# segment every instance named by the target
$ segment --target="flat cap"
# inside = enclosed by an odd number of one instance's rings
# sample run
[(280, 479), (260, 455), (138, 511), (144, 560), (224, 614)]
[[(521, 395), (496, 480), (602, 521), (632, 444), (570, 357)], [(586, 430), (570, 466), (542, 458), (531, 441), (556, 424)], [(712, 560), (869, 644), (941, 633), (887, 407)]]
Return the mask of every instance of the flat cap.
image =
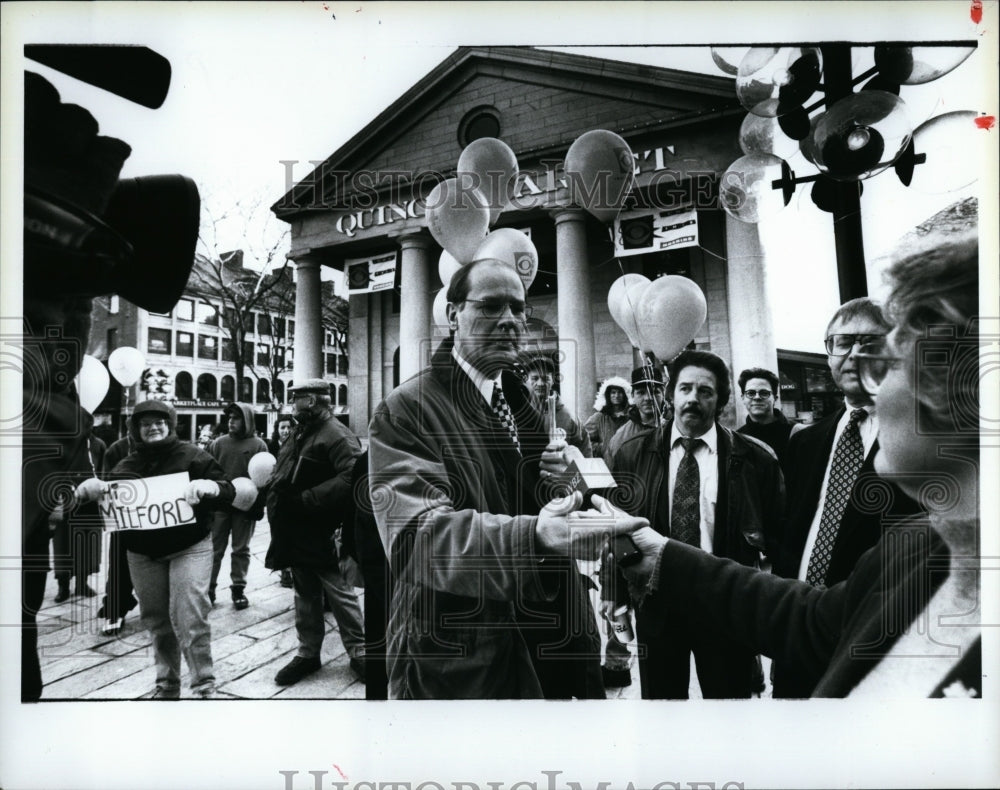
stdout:
[(289, 387), (289, 391), (296, 393), (307, 393), (330, 394), (330, 383), (324, 379), (318, 378), (306, 379)]

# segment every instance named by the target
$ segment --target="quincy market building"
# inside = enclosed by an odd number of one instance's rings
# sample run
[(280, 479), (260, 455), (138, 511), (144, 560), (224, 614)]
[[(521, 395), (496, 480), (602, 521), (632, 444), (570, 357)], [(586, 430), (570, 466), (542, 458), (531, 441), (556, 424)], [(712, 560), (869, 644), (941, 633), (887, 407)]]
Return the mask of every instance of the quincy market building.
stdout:
[[(596, 388), (609, 375), (627, 376), (638, 360), (624, 332), (614, 323), (607, 306), (608, 287), (623, 273), (682, 274), (701, 286), (709, 310), (693, 346), (715, 352), (730, 364), (734, 377), (746, 367), (780, 368), (765, 291), (765, 261), (756, 226), (735, 220), (718, 207), (718, 179), (739, 155), (738, 129), (747, 112), (738, 104), (732, 79), (519, 47), (459, 48), (292, 189), (271, 210), (291, 226), (291, 257), (297, 270), (295, 359), (297, 379), (322, 374), (322, 333), (319, 322), (320, 266), (345, 270), (354, 291), (349, 298), (349, 400), (352, 430), (364, 437), (373, 409), (391, 389), (426, 365), (444, 330), (434, 325), (431, 305), (442, 284), (437, 270), (441, 251), (424, 224), (422, 201), (440, 178), (453, 175), (461, 150), (478, 137), (498, 137), (515, 151), (521, 172), (513, 199), (493, 227), (511, 227), (529, 234), (539, 254), (539, 274), (529, 290), (531, 343), (559, 358), (563, 401), (583, 419), (591, 414)], [(560, 168), (568, 147), (584, 132), (600, 128), (614, 131), (628, 141), (635, 158), (635, 202), (610, 226), (571, 203)], [(792, 418), (836, 402), (824, 356), (783, 352), (781, 366), (783, 408)], [(737, 397), (723, 418), (729, 425), (742, 422), (745, 413)]]

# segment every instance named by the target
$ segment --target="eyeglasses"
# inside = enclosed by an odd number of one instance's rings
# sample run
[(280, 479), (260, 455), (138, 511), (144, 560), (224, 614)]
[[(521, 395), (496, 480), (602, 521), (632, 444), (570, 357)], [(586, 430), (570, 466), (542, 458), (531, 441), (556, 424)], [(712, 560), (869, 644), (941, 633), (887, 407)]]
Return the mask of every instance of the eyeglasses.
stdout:
[(515, 302), (469, 299), (464, 299), (463, 302), (473, 303), (477, 305), (480, 312), (484, 317), (491, 318), (500, 318), (503, 314), (505, 309), (509, 309), (512, 315), (516, 319), (523, 320), (531, 317), (533, 309), (530, 305), (520, 302)]
[(744, 396), (749, 399), (759, 398), (765, 400), (773, 396), (771, 390), (757, 390), (749, 389), (744, 391)]
[(845, 356), (851, 353), (855, 345), (861, 346), (878, 343), (884, 343), (885, 334), (835, 334), (825, 338), (825, 347), (828, 355), (835, 356)]
[(869, 395), (876, 395), (885, 377), (890, 370), (897, 369), (903, 361), (901, 357), (886, 353), (886, 347), (883, 341), (862, 346), (854, 356), (858, 369), (858, 374), (861, 385)]
[(167, 420), (163, 418), (154, 418), (152, 419), (141, 419), (139, 424), (141, 428), (164, 427), (163, 426), (167, 425)]

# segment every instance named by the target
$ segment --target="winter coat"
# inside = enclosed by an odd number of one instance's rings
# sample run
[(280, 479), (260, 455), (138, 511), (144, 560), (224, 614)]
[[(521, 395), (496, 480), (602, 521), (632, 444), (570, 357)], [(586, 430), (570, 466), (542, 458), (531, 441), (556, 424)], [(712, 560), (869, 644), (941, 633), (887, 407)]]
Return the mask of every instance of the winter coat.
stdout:
[(176, 553), (200, 541), (210, 533), (214, 511), (228, 505), (233, 499), (235, 493), (223, 470), (212, 456), (195, 445), (181, 440), (172, 431), (167, 438), (154, 444), (137, 443), (135, 450), (115, 465), (107, 478), (144, 478), (187, 471), (191, 480), (206, 479), (215, 481), (219, 485), (220, 495), (213, 499), (204, 499), (193, 508), (196, 518), (196, 523), (161, 529), (120, 531), (121, 544), (125, 549), (154, 558)]
[[(236, 403), (232, 406), (240, 410), (244, 427), (238, 435), (225, 434), (212, 441), (206, 451), (217, 460), (230, 480), (249, 477), (248, 465), (251, 458), (256, 454), (267, 451), (267, 445), (264, 440), (257, 436), (254, 426), (254, 412), (252, 407), (247, 404)], [(263, 517), (263, 497), (260, 497), (260, 506), (256, 505), (247, 512), (255, 520)]]
[(609, 466), (611, 461), (608, 445), (614, 434), (629, 420), (627, 410), (618, 415), (615, 414), (610, 403), (608, 389), (615, 386), (624, 392), (625, 402), (622, 407), (627, 409), (627, 404), (631, 397), (631, 387), (627, 381), (619, 377), (610, 377), (600, 385), (594, 404), (595, 413), (586, 421), (584, 428), (589, 435), (593, 457), (602, 457)]
[(337, 555), (333, 540), (335, 531), (342, 527), (351, 509), (353, 464), (362, 451), (358, 439), (326, 409), (301, 421), (282, 446), (266, 496), (266, 505), (271, 531), (271, 542), (265, 558), (265, 566), (269, 568), (305, 567), (324, 569), (337, 567)]
[(550, 491), (540, 478), (538, 463), (549, 437), (521, 379), (509, 371), (502, 374), (502, 387), (518, 428), (520, 454), (469, 376), (454, 362), (450, 338), (436, 350), (428, 367), (393, 391), (376, 409), (370, 427), (370, 484), (375, 517), (395, 582), (387, 631), (390, 693), (393, 698), (471, 698), (604, 697), (599, 664), (600, 639), (593, 610), (575, 563), (567, 558), (541, 554), (535, 540), (536, 516)]

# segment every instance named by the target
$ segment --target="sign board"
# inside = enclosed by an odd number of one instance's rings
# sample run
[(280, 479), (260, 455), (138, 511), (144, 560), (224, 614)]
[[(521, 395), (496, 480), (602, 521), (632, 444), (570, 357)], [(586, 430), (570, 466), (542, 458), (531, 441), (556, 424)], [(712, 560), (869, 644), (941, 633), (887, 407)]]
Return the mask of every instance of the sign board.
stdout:
[(621, 212), (614, 222), (615, 256), (620, 257), (699, 245), (697, 214), (696, 209), (687, 207), (678, 209), (642, 210)]
[(184, 499), (184, 493), (190, 481), (187, 471), (146, 478), (117, 480), (110, 483), (110, 491), (100, 499), (98, 505), (106, 529), (115, 531), (160, 529), (195, 523), (196, 519), (193, 507)]
[(393, 288), (395, 282), (396, 264), (396, 253), (392, 252), (367, 259), (346, 262), (349, 294), (370, 293)]

